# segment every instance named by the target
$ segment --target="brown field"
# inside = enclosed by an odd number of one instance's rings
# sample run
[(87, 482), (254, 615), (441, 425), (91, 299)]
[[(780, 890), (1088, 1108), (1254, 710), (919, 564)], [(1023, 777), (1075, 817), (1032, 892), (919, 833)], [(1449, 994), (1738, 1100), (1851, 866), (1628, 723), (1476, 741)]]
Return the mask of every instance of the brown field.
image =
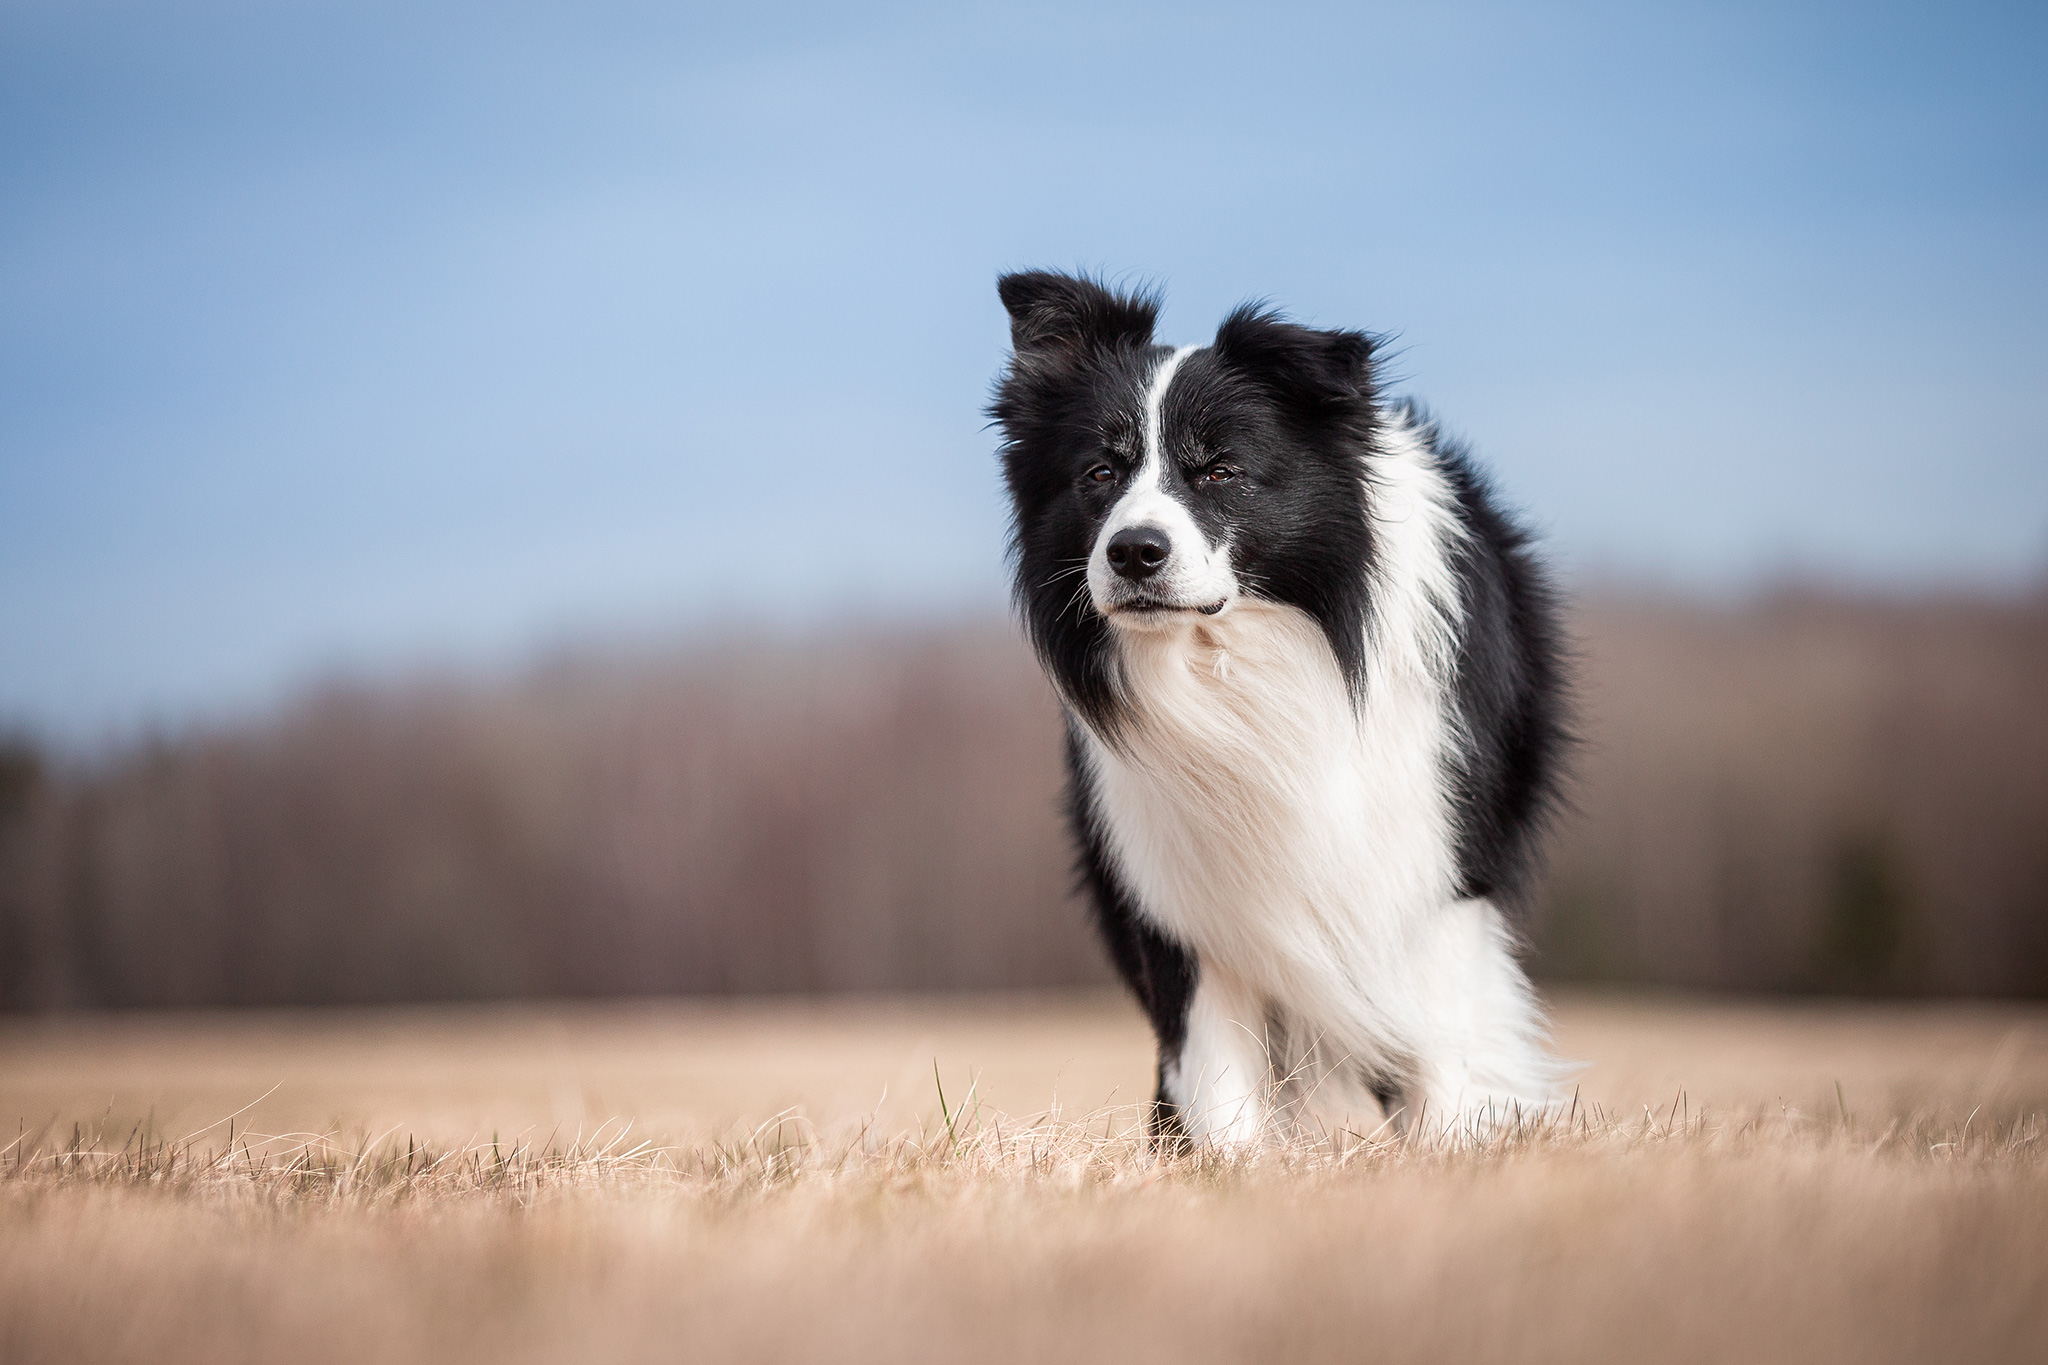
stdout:
[(1463, 1151), (1428, 1141), (1155, 1163), (1129, 1135), (1132, 1102), (1149, 1089), (1149, 1045), (1135, 1013), (1115, 996), (1087, 995), (779, 1003), (540, 1005), (204, 1015), (63, 1016), (0, 1022), (0, 1112), (19, 1121), (0, 1166), (0, 1361), (66, 1360), (1027, 1359), (2042, 1360), (2048, 1339), (2048, 1008), (2008, 1005), (1730, 1003), (1706, 998), (1565, 995), (1556, 1008), (1560, 1048), (1588, 1064), (1568, 1113)]

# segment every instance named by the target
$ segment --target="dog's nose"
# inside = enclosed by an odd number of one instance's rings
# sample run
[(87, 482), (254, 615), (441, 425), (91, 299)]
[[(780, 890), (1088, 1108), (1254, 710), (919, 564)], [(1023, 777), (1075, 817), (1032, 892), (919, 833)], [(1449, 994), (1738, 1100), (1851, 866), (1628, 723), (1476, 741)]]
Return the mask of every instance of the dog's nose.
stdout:
[(1151, 577), (1163, 567), (1171, 552), (1171, 544), (1165, 532), (1156, 526), (1139, 525), (1125, 528), (1112, 536), (1106, 550), (1106, 556), (1111, 567), (1118, 575), (1134, 581)]

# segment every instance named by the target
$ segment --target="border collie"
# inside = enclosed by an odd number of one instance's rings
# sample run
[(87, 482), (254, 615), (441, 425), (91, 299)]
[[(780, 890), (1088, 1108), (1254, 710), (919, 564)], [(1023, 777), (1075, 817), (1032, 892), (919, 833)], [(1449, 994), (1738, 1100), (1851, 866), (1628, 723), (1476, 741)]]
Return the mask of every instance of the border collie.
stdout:
[(1513, 917), (1528, 895), (1566, 741), (1559, 621), (1547, 580), (1465, 453), (1412, 406), (1386, 403), (1375, 385), (1374, 340), (1361, 332), (1309, 330), (1255, 305), (1231, 313), (1208, 346), (1155, 345), (1156, 298), (1114, 292), (1085, 277), (1026, 271), (999, 280), (1014, 347), (992, 402), (1013, 509), (1014, 590), (1028, 633), (1067, 711), (1071, 817), (1083, 879), (1116, 966), (1147, 1012), (1158, 1040), (1158, 1089), (1149, 1127), (1162, 1140), (1242, 1145), (1284, 1132), (1353, 1133), (1426, 1124), (1469, 1136), (1550, 1103), (1558, 1076), (1539, 1006), (1517, 961)]

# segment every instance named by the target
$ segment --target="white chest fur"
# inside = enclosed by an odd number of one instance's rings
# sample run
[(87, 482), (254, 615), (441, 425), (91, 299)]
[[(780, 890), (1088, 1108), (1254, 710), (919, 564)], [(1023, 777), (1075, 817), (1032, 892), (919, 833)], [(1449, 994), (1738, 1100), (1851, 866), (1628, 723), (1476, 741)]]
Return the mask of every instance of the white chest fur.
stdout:
[(1321, 627), (1301, 610), (1242, 596), (1221, 616), (1117, 635), (1130, 722), (1114, 747), (1085, 731), (1081, 754), (1109, 854), (1140, 912), (1197, 954), (1200, 972), (1184, 1057), (1166, 1060), (1166, 1082), (1194, 1133), (1241, 1137), (1259, 1130), (1308, 1046), (1312, 1072), (1395, 1091), (1403, 1114), (1477, 1126), (1550, 1099), (1557, 1070), (1544, 1048), (1542, 1020), (1498, 913), (1486, 901), (1459, 901), (1451, 778), (1460, 738), (1450, 698), (1459, 619), (1451, 554), (1461, 533), (1448, 484), (1415, 431), (1393, 427), (1367, 460), (1374, 573), (1362, 696), (1353, 697)]
[(1340, 1034), (1349, 1050), (1379, 1052), (1408, 987), (1402, 967), (1412, 926), (1453, 898), (1456, 874), (1445, 767), (1448, 732), (1438, 684), (1420, 669), (1376, 669), (1362, 706), (1353, 701), (1319, 626), (1295, 608), (1243, 600), (1223, 619), (1124, 640), (1125, 675), (1135, 713), (1121, 753), (1091, 738), (1085, 746), (1107, 844), (1140, 908), (1171, 936), (1193, 947), (1211, 968), (1228, 970), (1264, 998), (1287, 1003), (1317, 1029)]

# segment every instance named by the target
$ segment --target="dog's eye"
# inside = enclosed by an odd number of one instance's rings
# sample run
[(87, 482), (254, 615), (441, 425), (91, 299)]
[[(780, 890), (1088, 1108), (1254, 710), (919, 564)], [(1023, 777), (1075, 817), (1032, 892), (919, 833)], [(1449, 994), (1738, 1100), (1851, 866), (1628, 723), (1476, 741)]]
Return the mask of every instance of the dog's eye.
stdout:
[(1205, 467), (1201, 473), (1202, 481), (1209, 483), (1224, 483), (1239, 477), (1241, 471), (1222, 461), (1216, 461)]
[(1115, 477), (1114, 471), (1108, 463), (1100, 463), (1090, 468), (1084, 476), (1084, 481), (1099, 484), (1103, 484), (1113, 481)]

